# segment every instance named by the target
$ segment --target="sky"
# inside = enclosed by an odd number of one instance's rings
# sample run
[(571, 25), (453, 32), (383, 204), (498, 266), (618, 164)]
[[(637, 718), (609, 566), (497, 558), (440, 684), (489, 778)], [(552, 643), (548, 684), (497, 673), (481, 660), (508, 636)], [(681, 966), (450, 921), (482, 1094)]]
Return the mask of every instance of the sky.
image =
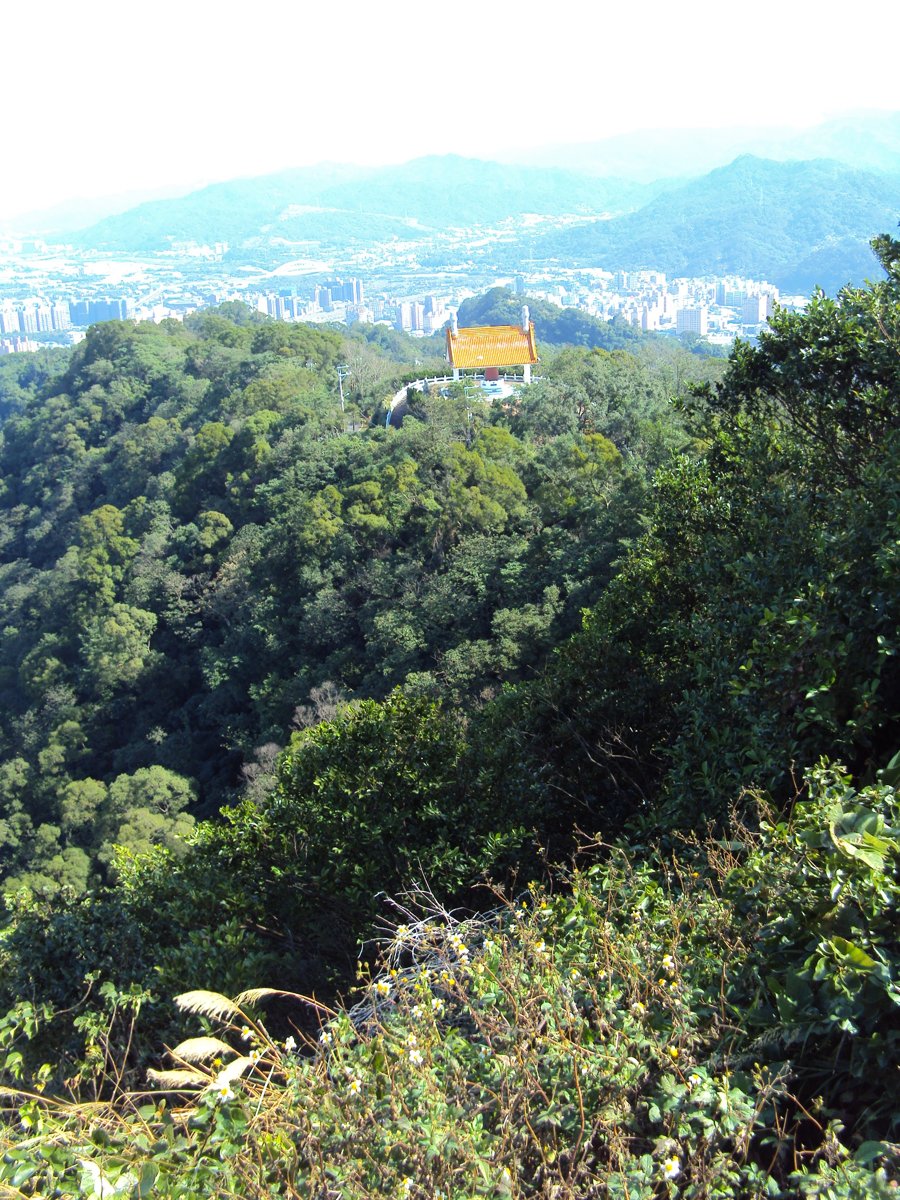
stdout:
[(291, 0), (229, 6), (221, 0), (156, 0), (152, 6), (109, 0), (46, 0), (40, 5), (7, 5), (0, 21), (4, 50), (0, 89), (7, 117), (0, 169), (0, 219), (78, 198), (179, 188), (325, 161), (379, 164), (450, 152), (482, 157), (529, 146), (593, 141), (639, 129), (779, 125), (804, 127), (850, 109), (900, 109), (900, 80), (886, 50), (900, 41), (900, 5), (894, 0), (857, 0), (849, 7), (789, 0), (606, 3), (560, 0), (537, 5), (528, 0), (446, 0), (441, 4), (404, 0)]

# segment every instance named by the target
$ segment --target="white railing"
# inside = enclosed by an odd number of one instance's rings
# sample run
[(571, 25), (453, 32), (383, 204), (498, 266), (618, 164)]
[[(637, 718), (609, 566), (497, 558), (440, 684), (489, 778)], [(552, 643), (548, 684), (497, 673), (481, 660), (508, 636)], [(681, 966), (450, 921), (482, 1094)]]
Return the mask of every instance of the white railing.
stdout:
[[(487, 381), (485, 375), (476, 373), (475, 375), (466, 375), (454, 380), (453, 375), (431, 376), (407, 383), (394, 395), (390, 407), (391, 411), (404, 401), (410, 388), (421, 392), (434, 385), (444, 385), (456, 382), (464, 384), (470, 382), (479, 383)], [(525, 384), (525, 379), (523, 374), (500, 374), (495, 382), (505, 382), (511, 384)], [(532, 377), (532, 382), (537, 381)]]

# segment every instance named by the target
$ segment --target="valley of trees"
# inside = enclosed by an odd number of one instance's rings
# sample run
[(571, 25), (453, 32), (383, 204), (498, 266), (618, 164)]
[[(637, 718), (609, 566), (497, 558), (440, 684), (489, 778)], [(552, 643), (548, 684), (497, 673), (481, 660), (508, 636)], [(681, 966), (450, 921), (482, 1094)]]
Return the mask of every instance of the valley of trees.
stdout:
[[(384, 402), (414, 356), (407, 345), (254, 319), (238, 307), (195, 315), (183, 326), (98, 325), (72, 354), (2, 366), (2, 811), (6, 916), (0, 940), (0, 1063), (12, 1091), (1, 1179), (19, 1196), (539, 1197), (888, 1197), (897, 1186), (900, 784), (900, 558), (900, 242), (875, 240), (886, 279), (775, 319), (757, 348), (738, 343), (727, 365), (649, 340), (624, 349), (560, 348), (513, 407), (481, 407), (461, 390), (419, 398), (400, 429), (383, 428)], [(357, 390), (343, 415), (334, 392), (334, 366), (357, 355)]]
[[(0, 657), (0, 837), (3, 878), (43, 896), (107, 879), (114, 847), (178, 846), (198, 815), (212, 815), (245, 786), (259, 794), (291, 727), (318, 718), (315, 703), (384, 696), (401, 683), (409, 693), (476, 707), (508, 681), (527, 677), (600, 596), (623, 538), (634, 534), (651, 470), (687, 438), (667, 399), (672, 371), (698, 379), (715, 366), (682, 351), (639, 360), (624, 353), (560, 352), (514, 412), (468, 403), (462, 386), (453, 395), (424, 397), (400, 430), (382, 428), (383, 403), (423, 345), (377, 329), (348, 338), (333, 330), (263, 321), (237, 305), (165, 325), (98, 324), (75, 352), (7, 367), (3, 443), (0, 449), (4, 642)], [(337, 362), (351, 366), (347, 411), (342, 413), (335, 392)]]

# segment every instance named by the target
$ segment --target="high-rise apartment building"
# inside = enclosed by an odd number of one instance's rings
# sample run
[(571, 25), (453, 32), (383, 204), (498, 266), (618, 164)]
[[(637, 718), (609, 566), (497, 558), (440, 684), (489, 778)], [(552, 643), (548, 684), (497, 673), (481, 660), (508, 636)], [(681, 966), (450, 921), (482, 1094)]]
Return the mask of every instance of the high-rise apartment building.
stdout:
[(768, 295), (753, 295), (745, 298), (741, 306), (741, 323), (749, 326), (757, 326), (766, 321), (768, 314)]
[(7, 335), (19, 334), (20, 330), (19, 312), (11, 307), (0, 309), (0, 334)]
[(679, 309), (676, 315), (676, 334), (695, 333), (701, 336), (706, 336), (708, 329), (708, 308), (704, 305), (696, 307), (687, 307)]

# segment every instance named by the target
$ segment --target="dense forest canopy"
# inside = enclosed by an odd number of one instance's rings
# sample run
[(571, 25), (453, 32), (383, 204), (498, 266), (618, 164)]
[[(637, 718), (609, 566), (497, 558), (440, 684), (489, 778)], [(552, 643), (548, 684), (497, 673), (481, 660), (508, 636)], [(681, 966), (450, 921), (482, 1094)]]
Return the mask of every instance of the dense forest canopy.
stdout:
[[(114, 845), (177, 847), (194, 821), (269, 774), (274, 755), (315, 695), (384, 697), (400, 683), (419, 696), (448, 695), (475, 707), (507, 681), (527, 676), (599, 596), (624, 537), (634, 535), (643, 490), (652, 468), (686, 437), (667, 400), (672, 372), (702, 378), (708, 365), (681, 351), (639, 360), (624, 353), (566, 351), (512, 409), (466, 404), (463, 392), (427, 396), (401, 429), (382, 428), (383, 403), (423, 346), (377, 328), (351, 331), (271, 322), (235, 304), (156, 327), (114, 322), (93, 327), (84, 343), (65, 356), (30, 356), (3, 376), (7, 412), (0, 447), (4, 641), (0, 654), (0, 806), (3, 876), (45, 895), (66, 886), (80, 891), (108, 871)], [(350, 366), (345, 412), (335, 391), (337, 363)]]
[[(900, 628), (900, 243), (877, 238), (884, 280), (813, 301), (806, 315), (776, 314), (757, 347), (737, 343), (723, 378), (676, 390), (690, 360), (579, 347), (560, 351), (514, 405), (481, 408), (464, 394), (427, 395), (399, 430), (383, 428), (378, 385), (342, 417), (327, 372), (350, 352), (336, 333), (204, 315), (187, 327), (101, 326), (13, 412), (4, 425), (3, 837), (7, 839), (6, 923), (0, 938), (0, 1037), (7, 1074), (31, 1105), (0, 1169), (24, 1193), (230, 1195), (517, 1197), (890, 1196), (896, 1183), (898, 999)], [(176, 1107), (127, 1098), (150, 1061)], [(357, 974), (357, 1007), (325, 1007)], [(163, 1071), (157, 1053), (199, 1025)], [(99, 1107), (52, 1107), (70, 1093)]]

